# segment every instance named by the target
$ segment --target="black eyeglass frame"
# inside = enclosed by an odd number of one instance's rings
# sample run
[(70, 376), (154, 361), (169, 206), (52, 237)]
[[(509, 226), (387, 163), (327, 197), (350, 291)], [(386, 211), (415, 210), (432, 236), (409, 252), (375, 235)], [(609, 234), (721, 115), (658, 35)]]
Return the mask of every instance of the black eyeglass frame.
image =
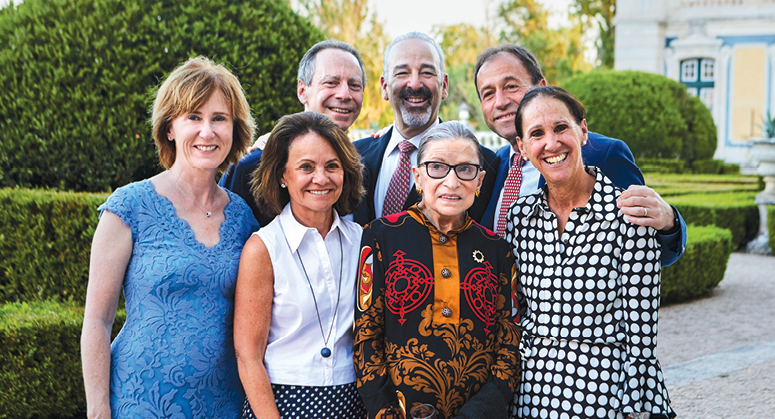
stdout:
[[(479, 174), (482, 169), (482, 166), (477, 164), (471, 163), (464, 163), (453, 165), (444, 162), (434, 161), (426, 161), (419, 164), (417, 166), (425, 165), (426, 169), (426, 173), (430, 178), (435, 179), (443, 179), (448, 175), (450, 171), (453, 171), (460, 181), (468, 181), (475, 180)], [(461, 177), (456, 168), (463, 166), (472, 166), (476, 168), (476, 171), (471, 179), (465, 179)], [(427, 164), (438, 164), (446, 166), (447, 170), (443, 176), (435, 176), (431, 175)]]

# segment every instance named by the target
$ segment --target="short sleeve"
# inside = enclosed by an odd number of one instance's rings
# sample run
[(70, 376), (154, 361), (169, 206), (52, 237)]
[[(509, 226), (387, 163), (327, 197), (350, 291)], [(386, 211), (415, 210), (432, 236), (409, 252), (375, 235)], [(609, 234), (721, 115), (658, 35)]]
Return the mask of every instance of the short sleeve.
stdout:
[(101, 217), (105, 210), (107, 210), (119, 217), (125, 225), (131, 229), (132, 234), (132, 238), (136, 237), (137, 224), (132, 210), (136, 208), (138, 188), (142, 183), (138, 182), (121, 187), (114, 191), (103, 204), (98, 207)]

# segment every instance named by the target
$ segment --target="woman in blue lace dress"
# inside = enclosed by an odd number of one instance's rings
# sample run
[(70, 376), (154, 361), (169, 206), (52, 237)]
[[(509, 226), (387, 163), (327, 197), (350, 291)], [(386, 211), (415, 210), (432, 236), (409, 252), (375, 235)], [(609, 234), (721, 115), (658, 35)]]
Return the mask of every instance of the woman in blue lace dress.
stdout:
[[(153, 133), (161, 163), (167, 170), (153, 178), (130, 184), (116, 190), (101, 207), (101, 218), (94, 235), (81, 345), (88, 414), (90, 418), (164, 417), (169, 418), (237, 418), (244, 395), (240, 385), (233, 344), (233, 323), (234, 293), (241, 250), (249, 235), (259, 227), (250, 209), (240, 197), (216, 186), (215, 173), (236, 162), (252, 139), (255, 125), (239, 81), (226, 69), (201, 56), (188, 61), (173, 71), (159, 89), (153, 107)], [(122, 330), (111, 345), (110, 333), (122, 288), (125, 295), (127, 318)]]

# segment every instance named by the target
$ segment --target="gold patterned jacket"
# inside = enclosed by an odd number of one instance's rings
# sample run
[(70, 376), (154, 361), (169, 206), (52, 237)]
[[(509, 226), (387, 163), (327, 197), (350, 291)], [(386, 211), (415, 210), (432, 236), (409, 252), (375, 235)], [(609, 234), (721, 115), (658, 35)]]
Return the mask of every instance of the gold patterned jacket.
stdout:
[[(406, 417), (413, 406), (426, 403), (433, 405), (439, 418), (453, 418), (486, 384), (495, 390), (505, 407), (512, 398), (520, 378), (519, 329), (514, 320), (511, 286), (515, 271), (513, 255), (507, 242), (469, 218), (460, 229), (442, 235), (414, 205), (408, 211), (379, 219), (367, 225), (362, 236), (355, 323), (354, 358), (358, 389), (371, 418), (382, 419), (396, 414)], [(479, 405), (491, 404), (489, 398)]]

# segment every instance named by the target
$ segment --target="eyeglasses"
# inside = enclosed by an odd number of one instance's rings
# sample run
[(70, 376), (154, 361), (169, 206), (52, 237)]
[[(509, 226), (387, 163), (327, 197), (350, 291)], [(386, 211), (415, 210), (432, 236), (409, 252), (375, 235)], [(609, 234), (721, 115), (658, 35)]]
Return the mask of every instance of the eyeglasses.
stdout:
[(434, 161), (427, 161), (419, 164), (421, 165), (425, 165), (427, 175), (434, 179), (444, 179), (453, 168), (455, 173), (460, 180), (465, 181), (475, 180), (481, 168), (479, 165), (468, 163), (464, 163), (455, 165), (451, 165), (446, 163)]

